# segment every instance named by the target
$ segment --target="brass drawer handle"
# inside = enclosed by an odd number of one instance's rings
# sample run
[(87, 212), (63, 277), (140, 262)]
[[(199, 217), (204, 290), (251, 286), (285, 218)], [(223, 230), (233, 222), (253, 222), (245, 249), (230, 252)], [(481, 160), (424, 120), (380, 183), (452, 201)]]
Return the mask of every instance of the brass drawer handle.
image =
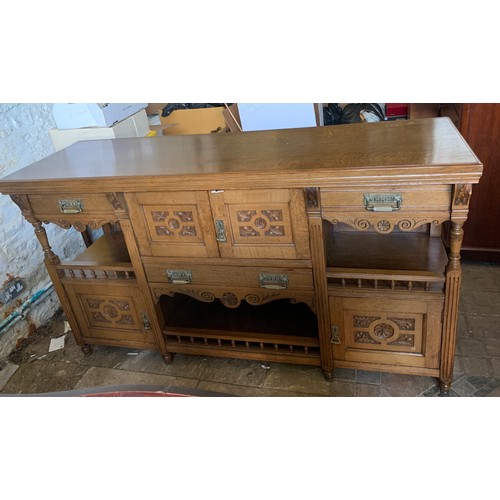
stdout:
[(364, 194), (364, 203), (366, 210), (377, 212), (388, 212), (400, 210), (402, 203), (403, 199), (401, 194), (395, 194), (391, 193), (387, 194), (379, 193), (374, 193), (370, 194)]
[(83, 200), (79, 199), (73, 199), (69, 200), (58, 200), (58, 204), (61, 212), (68, 214), (73, 214), (82, 213), (84, 205)]
[(190, 284), (192, 280), (192, 270), (168, 270), (166, 271), (168, 282), (174, 284)]
[(260, 273), (259, 276), (259, 283), (262, 288), (271, 289), (288, 289), (288, 276), (285, 274), (272, 274)]

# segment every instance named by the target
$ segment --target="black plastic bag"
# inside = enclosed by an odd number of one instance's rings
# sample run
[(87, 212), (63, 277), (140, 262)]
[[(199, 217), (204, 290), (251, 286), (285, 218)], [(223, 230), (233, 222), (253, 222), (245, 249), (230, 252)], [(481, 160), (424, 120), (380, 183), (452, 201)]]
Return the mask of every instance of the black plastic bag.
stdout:
[(328, 105), (323, 107), (323, 113), (324, 125), (335, 125), (340, 124), (341, 117), (342, 113), (342, 108), (336, 103), (329, 103)]
[(221, 107), (225, 105), (222, 103), (212, 104), (214, 103), (168, 103), (162, 110), (162, 117), (166, 117), (170, 115), (173, 111), (181, 109), (196, 109), (216, 107)]
[(366, 103), (362, 104), (356, 103), (347, 104), (344, 108), (343, 107), (340, 123), (344, 124), (366, 122), (376, 122), (385, 120), (384, 114), (378, 103)]

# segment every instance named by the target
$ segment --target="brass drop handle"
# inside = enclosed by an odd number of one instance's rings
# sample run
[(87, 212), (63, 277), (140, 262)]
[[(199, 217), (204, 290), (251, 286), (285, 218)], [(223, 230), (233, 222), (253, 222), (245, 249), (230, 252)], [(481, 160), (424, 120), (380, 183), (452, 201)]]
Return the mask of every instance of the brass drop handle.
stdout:
[(79, 199), (69, 199), (64, 200), (58, 200), (58, 203), (60, 211), (66, 214), (73, 214), (82, 213), (84, 205), (83, 200)]
[(288, 276), (285, 274), (274, 274), (260, 273), (259, 276), (259, 283), (262, 288), (271, 289), (282, 290), (288, 288)]
[(368, 194), (364, 194), (364, 201), (365, 209), (370, 211), (377, 212), (390, 212), (400, 210), (403, 200), (402, 195), (398, 193), (370, 193)]
[(166, 271), (168, 282), (170, 283), (179, 285), (180, 284), (190, 284), (192, 280), (192, 270), (168, 270)]

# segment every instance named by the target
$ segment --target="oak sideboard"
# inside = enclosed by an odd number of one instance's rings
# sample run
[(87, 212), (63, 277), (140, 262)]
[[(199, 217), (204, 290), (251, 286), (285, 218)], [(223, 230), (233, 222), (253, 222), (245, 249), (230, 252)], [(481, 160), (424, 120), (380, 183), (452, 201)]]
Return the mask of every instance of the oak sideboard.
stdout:
[[(460, 249), (473, 186), (480, 181), (483, 166), (448, 118), (427, 119), (253, 132), (81, 141), (0, 180), (0, 192), (10, 195), (32, 226), (44, 253), (46, 265), (78, 345), (90, 356), (95, 344), (157, 350), (169, 364), (176, 352), (318, 366), (331, 381), (334, 367), (424, 375), (439, 378), (441, 390), (448, 393), (452, 379), (461, 278)], [(102, 235), (75, 258), (63, 260), (53, 252), (43, 224), (79, 230), (103, 228)]]

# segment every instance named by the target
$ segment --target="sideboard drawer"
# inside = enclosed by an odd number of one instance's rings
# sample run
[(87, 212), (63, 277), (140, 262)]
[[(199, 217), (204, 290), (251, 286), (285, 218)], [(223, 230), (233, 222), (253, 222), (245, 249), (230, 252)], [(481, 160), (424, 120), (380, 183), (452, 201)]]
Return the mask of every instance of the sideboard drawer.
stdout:
[(364, 230), (373, 229), (380, 233), (390, 233), (396, 227), (404, 231), (411, 231), (425, 224), (438, 225), (449, 219), (451, 210), (451, 185), (434, 185), (430, 186), (394, 187), (385, 188), (378, 186), (356, 187), (356, 189), (336, 188), (321, 189), (321, 195), (322, 217), (334, 224), (341, 223), (346, 224), (358, 230)]
[(148, 281), (159, 283), (168, 283), (178, 285), (200, 285), (257, 288), (276, 290), (284, 290), (313, 291), (313, 279), (311, 269), (252, 267), (217, 265), (208, 266), (204, 265), (189, 265), (170, 262), (164, 263), (144, 264)]
[(40, 220), (53, 220), (59, 218), (84, 218), (98, 216), (107, 216), (111, 218), (115, 216), (115, 210), (111, 202), (104, 193), (98, 194), (65, 193), (56, 195), (29, 195), (29, 201), (35, 215)]
[(350, 189), (321, 189), (321, 202), (322, 208), (330, 211), (353, 212), (390, 212), (413, 213), (417, 211), (442, 211), (449, 212), (451, 207), (451, 187), (447, 185), (438, 185), (436, 186), (420, 186), (399, 188), (395, 187), (386, 188), (374, 186), (364, 188)]

